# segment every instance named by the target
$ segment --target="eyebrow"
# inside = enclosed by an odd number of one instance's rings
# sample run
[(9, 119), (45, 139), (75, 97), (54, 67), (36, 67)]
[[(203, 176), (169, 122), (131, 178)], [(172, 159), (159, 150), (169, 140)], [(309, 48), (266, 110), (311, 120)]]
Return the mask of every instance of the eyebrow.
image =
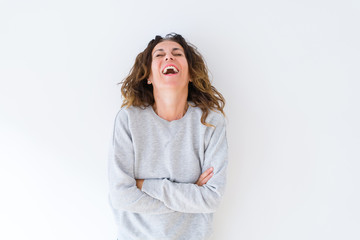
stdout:
[[(173, 48), (172, 51), (181, 50), (179, 51), (185, 52), (180, 48)], [(164, 49), (158, 49), (156, 50), (155, 50), (153, 54), (155, 54), (156, 51), (164, 51)]]

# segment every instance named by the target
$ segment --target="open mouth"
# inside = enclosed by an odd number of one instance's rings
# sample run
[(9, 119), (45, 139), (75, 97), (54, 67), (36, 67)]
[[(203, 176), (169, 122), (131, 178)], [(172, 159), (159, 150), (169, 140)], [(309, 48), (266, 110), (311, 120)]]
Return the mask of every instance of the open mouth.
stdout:
[(170, 75), (177, 74), (179, 71), (175, 65), (168, 65), (163, 69), (162, 73), (166, 75)]

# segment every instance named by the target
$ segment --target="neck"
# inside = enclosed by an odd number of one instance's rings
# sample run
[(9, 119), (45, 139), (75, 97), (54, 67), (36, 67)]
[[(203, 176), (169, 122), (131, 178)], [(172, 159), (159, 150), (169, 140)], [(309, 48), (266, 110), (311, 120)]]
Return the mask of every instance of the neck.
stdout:
[(185, 114), (188, 108), (187, 97), (187, 90), (185, 95), (185, 92), (176, 94), (172, 93), (171, 94), (167, 94), (163, 92), (160, 94), (156, 94), (154, 90), (154, 96), (155, 102), (153, 106), (153, 108), (156, 114), (160, 117), (168, 121), (171, 121), (181, 119)]

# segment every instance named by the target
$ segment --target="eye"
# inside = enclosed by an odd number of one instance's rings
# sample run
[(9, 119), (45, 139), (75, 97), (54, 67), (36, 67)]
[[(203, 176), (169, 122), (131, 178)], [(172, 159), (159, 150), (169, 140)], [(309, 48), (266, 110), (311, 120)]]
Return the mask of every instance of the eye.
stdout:
[(182, 54), (180, 53), (177, 53), (173, 55), (177, 56), (182, 56)]
[(156, 55), (154, 56), (156, 57), (163, 56), (163, 54), (158, 54)]

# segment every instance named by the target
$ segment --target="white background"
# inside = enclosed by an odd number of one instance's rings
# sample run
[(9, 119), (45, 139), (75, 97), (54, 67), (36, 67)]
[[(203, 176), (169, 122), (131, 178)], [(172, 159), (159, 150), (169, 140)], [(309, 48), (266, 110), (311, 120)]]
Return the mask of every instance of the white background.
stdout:
[(121, 104), (120, 86), (116, 84), (126, 77), (137, 55), (156, 34), (163, 35), (170, 32), (180, 33), (204, 55), (211, 73), (212, 84), (225, 96), (230, 156), (227, 191), (221, 206), (215, 215), (213, 240), (277, 240), (360, 239), (359, 149), (360, 145), (360, 82), (359, 66), (360, 62), (360, 5), (358, 1), (327, 1), (323, 0), (269, 1), (99, 1), (72, 0), (58, 1), (5, 1), (0, 2), (0, 157), (1, 161), (0, 170), (0, 239), (115, 240), (115, 224), (107, 200), (107, 154), (114, 118)]

